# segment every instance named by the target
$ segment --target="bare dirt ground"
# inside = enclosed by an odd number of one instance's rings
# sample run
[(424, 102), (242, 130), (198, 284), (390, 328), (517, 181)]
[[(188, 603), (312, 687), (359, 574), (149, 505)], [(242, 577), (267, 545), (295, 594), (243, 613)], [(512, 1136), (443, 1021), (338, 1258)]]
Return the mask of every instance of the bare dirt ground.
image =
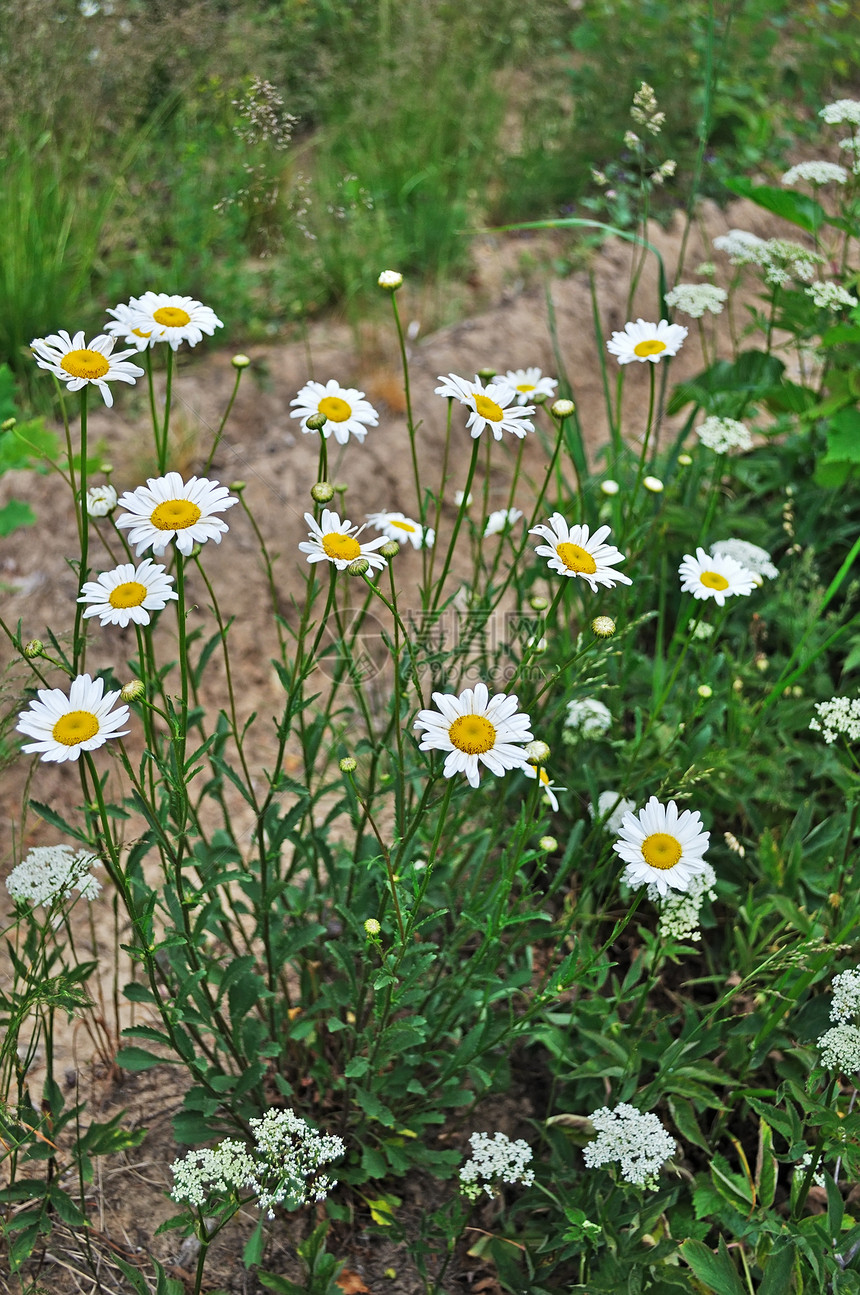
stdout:
[[(256, 346), (210, 475), (225, 483), (245, 480), (247, 500), (271, 549), (281, 554), (278, 579), (284, 607), (300, 589), (296, 545), (307, 534), (303, 517), (317, 473), (318, 438), (300, 434), (289, 401), (309, 378), (361, 388), (381, 414), (363, 446), (352, 442), (330, 464), (329, 477), (349, 483), (342, 512), (358, 523), (367, 511), (396, 510), (415, 515), (415, 499), (394, 328), (376, 326), (357, 335), (344, 324), (326, 321), (312, 325), (306, 342)], [(410, 366), (422, 464), (436, 482), (444, 439), (445, 403), (432, 393), (439, 375), (535, 365), (551, 375), (556, 371), (544, 292), (552, 297), (559, 343), (591, 457), (607, 439), (607, 423), (587, 272), (528, 286), (518, 270), (523, 236), (484, 240), (475, 247), (474, 284), (488, 308), (410, 345)], [(178, 1280), (187, 1281), (194, 1257), (173, 1232), (154, 1238), (156, 1225), (176, 1210), (165, 1194), (170, 1184), (169, 1164), (178, 1152), (169, 1125), (184, 1090), (173, 1067), (118, 1079), (78, 1026), (61, 1032), (56, 1071), (65, 1076), (70, 1101), (78, 1090), (94, 1120), (125, 1109), (124, 1124), (150, 1130), (140, 1147), (99, 1167), (90, 1195), (95, 1245), (107, 1292), (129, 1290), (110, 1257), (115, 1252), (145, 1268), (147, 1254), (156, 1254)], [(65, 560), (77, 554), (73, 515), (55, 478), (15, 473), (0, 485), (0, 504), (12, 494), (31, 503), (40, 522), (4, 541), (0, 563), (5, 622), (14, 628), (20, 617), (24, 640), (70, 629), (76, 578)], [(223, 608), (236, 619), (230, 637), (242, 712), (279, 710), (281, 691), (268, 662), (273, 651), (264, 634), (268, 594), (253, 532), (237, 507), (229, 516), (230, 532), (220, 546), (207, 545), (206, 566)], [(234, 382), (230, 351), (214, 351), (202, 358), (184, 355), (176, 389), (173, 467), (187, 475), (200, 471)], [(31, 764), (23, 757), (3, 773), (0, 808), (4, 828), (4, 872), (34, 844), (54, 844), (57, 834), (30, 813), (21, 831), (21, 802), (29, 780), (29, 795), (74, 815), (80, 787), (73, 767)], [(91, 443), (102, 440), (117, 489), (132, 489), (153, 473), (144, 386), (90, 416)], [(631, 318), (655, 319), (658, 304), (655, 258), (647, 257), (633, 306), (627, 309), (632, 246), (612, 239), (594, 256), (593, 270), (604, 338)], [(337, 1235), (357, 1290), (412, 1295), (424, 1289), (401, 1251), (369, 1235), (359, 1214), (353, 1227)], [(59, 1232), (28, 1287), (0, 1275), (0, 1291), (38, 1290), (56, 1295), (100, 1289), (87, 1273), (79, 1238)], [(735, 225), (767, 237), (783, 231), (775, 220), (749, 203), (735, 203), (725, 213), (706, 203), (688, 244), (684, 280), (695, 280), (695, 266), (713, 257), (709, 241)], [(249, 1217), (214, 1248), (207, 1288), (255, 1295), (260, 1286), (241, 1266), (237, 1239), (253, 1225)], [(643, 431), (648, 379), (645, 365), (631, 365), (626, 376), (624, 433), (634, 444)], [(457, 408), (443, 525), (452, 523), (454, 490), (464, 484), (471, 443)], [(95, 634), (87, 668), (119, 663), (135, 651), (132, 630)], [(468, 1258), (452, 1266), (446, 1291), (498, 1290), (487, 1267)], [(682, 225), (680, 215), (668, 230), (652, 227), (649, 237), (665, 258), (669, 284), (674, 282)], [(113, 935), (108, 891), (95, 905), (97, 956), (111, 966)], [(672, 368), (673, 383), (691, 376), (703, 366), (695, 325)], [(267, 1254), (267, 1267), (296, 1274), (289, 1257), (296, 1238), (281, 1235)], [(192, 583), (193, 627), (215, 628), (205, 588)], [(535, 437), (526, 445), (525, 472), (539, 480), (547, 457)], [(397, 578), (406, 586), (420, 571), (420, 556), (404, 549), (397, 561)], [(14, 706), (30, 680), (26, 664), (18, 661), (7, 678)], [(504, 507), (508, 496), (504, 470), (495, 470), (490, 483), (490, 507)], [(421, 300), (406, 283), (398, 299), (405, 323), (415, 318)], [(404, 1190), (404, 1215), (427, 1207), (421, 1183)], [(529, 1113), (525, 1092), (512, 1096), (506, 1116), (510, 1127)], [(90, 937), (82, 922), (80, 955), (87, 956)], [(492, 1127), (507, 1127), (501, 1114)]]

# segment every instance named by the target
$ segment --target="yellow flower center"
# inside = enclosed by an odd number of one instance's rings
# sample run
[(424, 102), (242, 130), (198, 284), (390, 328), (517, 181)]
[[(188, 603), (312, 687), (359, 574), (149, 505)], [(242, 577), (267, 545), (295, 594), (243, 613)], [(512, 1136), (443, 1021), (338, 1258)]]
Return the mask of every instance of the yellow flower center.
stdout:
[(129, 581), (117, 586), (111, 591), (108, 601), (112, 607), (120, 609), (135, 607), (141, 605), (147, 596), (147, 589), (145, 585), (136, 581)]
[(163, 306), (153, 312), (153, 319), (162, 326), (169, 327), (183, 327), (191, 323), (191, 317), (183, 308), (172, 306)]
[(153, 511), (150, 518), (151, 524), (159, 530), (182, 530), (194, 525), (201, 518), (201, 511), (199, 507), (190, 501), (182, 499), (161, 502)]
[(346, 534), (334, 532), (330, 532), (322, 536), (321, 543), (325, 553), (330, 559), (351, 561), (361, 555), (360, 543), (354, 538)]
[(477, 413), (485, 419), (495, 422), (500, 422), (504, 417), (504, 411), (498, 404), (488, 397), (474, 391), (473, 396)]
[(677, 838), (667, 833), (658, 832), (649, 835), (643, 843), (641, 848), (644, 859), (650, 866), (662, 870), (669, 870), (677, 864), (682, 854), (682, 847)]
[(415, 526), (410, 523), (396, 519), (392, 519), (389, 524), (393, 527), (411, 533), (415, 533), (417, 529)]
[(524, 394), (536, 390), (536, 385), (534, 384), (524, 383), (519, 385), (515, 388), (518, 393)]
[(722, 575), (713, 571), (705, 571), (700, 574), (700, 583), (707, 588), (721, 591), (729, 588), (729, 581)]
[(649, 339), (638, 342), (634, 347), (634, 354), (641, 358), (659, 354), (666, 349), (666, 344), (656, 339)]
[(53, 727), (52, 734), (54, 740), (64, 745), (71, 747), (83, 742), (97, 735), (100, 727), (98, 719), (93, 713), (86, 711), (72, 711), (61, 717)]
[(482, 716), (471, 714), (458, 717), (449, 727), (449, 739), (456, 748), (470, 755), (479, 755), (491, 750), (496, 741), (496, 729), (489, 720)]
[(596, 563), (592, 555), (584, 548), (571, 542), (563, 542), (556, 545), (556, 551), (561, 560), (568, 569), (577, 573), (582, 573), (591, 575), (595, 573), (597, 568)]
[(102, 353), (89, 349), (77, 349), (66, 354), (60, 362), (60, 367), (74, 378), (90, 380), (95, 380), (105, 376), (109, 370), (109, 361)]
[(339, 423), (346, 421), (352, 416), (352, 408), (348, 402), (339, 397), (333, 396), (326, 396), (318, 403), (318, 412), (323, 415), (327, 420)]
[(147, 339), (151, 336), (151, 332), (145, 332), (139, 328), (135, 328), (131, 330), (133, 334), (143, 339)]

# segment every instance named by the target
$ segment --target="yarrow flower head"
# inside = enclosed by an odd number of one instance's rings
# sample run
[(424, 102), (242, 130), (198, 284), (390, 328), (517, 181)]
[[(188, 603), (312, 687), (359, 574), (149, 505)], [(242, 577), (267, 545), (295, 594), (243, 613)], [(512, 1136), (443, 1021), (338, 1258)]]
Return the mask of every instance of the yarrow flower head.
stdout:
[(308, 540), (298, 544), (299, 550), (307, 555), (307, 561), (311, 564), (322, 561), (332, 562), (338, 571), (346, 570), (355, 559), (364, 558), (371, 568), (382, 570), (386, 565), (386, 560), (376, 550), (386, 544), (388, 538), (385, 534), (366, 542), (360, 542), (358, 537), (364, 527), (353, 527), (347, 518), (342, 521), (338, 513), (325, 508), (318, 523), (311, 513), (303, 514), (311, 533)]
[(662, 319), (657, 323), (650, 323), (640, 318), (634, 322), (628, 321), (624, 327), (624, 332), (613, 332), (611, 339), (606, 344), (610, 353), (616, 356), (619, 364), (623, 365), (633, 362), (650, 362), (656, 364), (662, 359), (673, 356), (677, 353), (688, 333), (687, 328)]
[(817, 1045), (821, 1053), (821, 1063), (827, 1069), (842, 1073), (847, 1076), (860, 1071), (860, 1028), (852, 1024), (841, 1024), (831, 1028), (818, 1038)]
[(643, 1114), (627, 1103), (621, 1103), (613, 1110), (603, 1106), (588, 1117), (599, 1136), (583, 1148), (583, 1158), (587, 1167), (592, 1168), (615, 1162), (619, 1164), (622, 1178), (628, 1183), (652, 1188), (656, 1186), (656, 1177), (660, 1167), (675, 1153), (675, 1141), (653, 1113)]
[(504, 381), (517, 392), (517, 404), (523, 406), (539, 398), (553, 399), (558, 380), (543, 375), (541, 369), (537, 367), (530, 367), (525, 369), (509, 370), (504, 374)]
[(789, 187), (805, 182), (817, 186), (832, 183), (844, 185), (847, 181), (848, 173), (845, 168), (838, 164), (822, 160), (812, 160), (797, 164), (789, 169), (782, 177), (782, 184)]
[(472, 439), (478, 438), (487, 427), (496, 440), (501, 440), (503, 431), (507, 431), (521, 439), (529, 432), (534, 431), (534, 426), (528, 417), (536, 408), (532, 405), (520, 405), (514, 388), (505, 379), (484, 384), (478, 375), (472, 384), (452, 373), (446, 377), (439, 375), (440, 386), (435, 389), (436, 394), (457, 400), (470, 410), (466, 426), (471, 430)]
[(752, 437), (746, 425), (736, 420), (709, 415), (696, 430), (701, 443), (719, 455), (734, 449), (746, 451), (752, 448)]
[(79, 391), (90, 383), (98, 388), (107, 407), (113, 406), (113, 395), (108, 384), (114, 380), (133, 384), (145, 371), (127, 360), (135, 351), (128, 350), (113, 354), (115, 338), (105, 335), (96, 336), (87, 344), (83, 331), (76, 333), (73, 339), (65, 329), (44, 339), (33, 339), (31, 345), (38, 367), (47, 370), (66, 384), (70, 391)]
[(368, 427), (376, 427), (379, 420), (377, 411), (365, 398), (365, 393), (353, 388), (342, 388), (335, 379), (329, 379), (326, 384), (310, 380), (289, 403), (296, 407), (289, 416), (301, 419), (302, 431), (306, 433), (317, 429), (308, 426), (308, 419), (319, 415), (325, 420), (320, 429), (322, 436), (326, 439), (333, 435), (338, 444), (345, 445), (351, 435), (360, 443), (364, 442)]
[(548, 567), (567, 577), (579, 577), (587, 582), (595, 593), (600, 585), (610, 588), (619, 583), (631, 585), (632, 579), (612, 569), (626, 558), (616, 547), (603, 543), (610, 533), (610, 526), (601, 526), (591, 536), (587, 524), (569, 525), (560, 513), (554, 513), (547, 523), (531, 528), (529, 532), (547, 541), (535, 549), (536, 555), (548, 557)]
[(515, 508), (492, 511), (489, 515), (483, 533), (483, 538), (489, 538), (508, 529), (523, 516), (522, 510)]
[(814, 731), (821, 732), (827, 745), (833, 743), (840, 735), (852, 742), (860, 741), (860, 698), (834, 697), (828, 701), (816, 703), (814, 708), (818, 713), (818, 718), (814, 718), (810, 721), (809, 728)]
[(524, 1140), (513, 1141), (500, 1131), (491, 1136), (486, 1133), (475, 1132), (471, 1135), (469, 1141), (472, 1148), (472, 1156), (462, 1167), (459, 1174), (462, 1192), (472, 1201), (476, 1201), (483, 1190), (492, 1198), (494, 1194), (493, 1183), (498, 1178), (504, 1183), (528, 1186), (534, 1182), (534, 1171), (525, 1167), (533, 1160), (533, 1152)]
[(760, 582), (760, 578), (729, 556), (711, 556), (702, 547), (697, 547), (696, 556), (686, 555), (679, 567), (682, 592), (690, 592), (697, 600), (714, 599), (718, 606), (723, 606), (729, 596), (747, 596)]
[(38, 753), (43, 762), (61, 762), (79, 759), (81, 751), (94, 751), (111, 739), (126, 735), (129, 730), (119, 728), (128, 721), (129, 711), (127, 704), (112, 709), (120, 695), (119, 690), (104, 694), (104, 680), (100, 677), (93, 680), (88, 673), (73, 679), (68, 697), (59, 689), (38, 689), (38, 698), (18, 716), (17, 730), (36, 740), (23, 746), (24, 753)]
[(606, 832), (616, 833), (620, 831), (625, 815), (636, 810), (635, 802), (622, 796), (618, 792), (611, 790), (605, 790), (599, 793), (596, 807), (593, 802), (589, 801), (588, 808), (589, 815), (593, 821), (597, 820)]
[(400, 542), (407, 541), (416, 549), (433, 547), (435, 539), (435, 531), (431, 528), (422, 527), (420, 523), (399, 512), (381, 512), (367, 514), (367, 521), (387, 538)]
[(258, 1206), (273, 1219), (275, 1204), (293, 1210), (308, 1202), (323, 1200), (337, 1183), (319, 1170), (345, 1153), (345, 1144), (339, 1137), (320, 1133), (291, 1111), (271, 1109), (261, 1118), (248, 1121), (254, 1133), (254, 1144), (251, 1148), (235, 1139), (224, 1140), (214, 1148), (192, 1151), (171, 1166), (175, 1183), (170, 1194), (175, 1201), (201, 1208), (207, 1204), (212, 1194), (239, 1194), (244, 1188), (255, 1192)]
[(86, 510), (89, 517), (103, 517), (108, 515), (117, 505), (118, 496), (114, 486), (106, 484), (89, 488), (86, 495)]
[(732, 538), (727, 540), (714, 542), (711, 546), (711, 556), (730, 558), (754, 574), (772, 579), (778, 578), (779, 573), (778, 568), (773, 564), (770, 552), (747, 541)]
[(204, 334), (211, 336), (223, 323), (211, 309), (190, 296), (164, 293), (147, 292), (138, 298), (131, 298), (127, 306), (132, 315), (117, 316), (115, 328), (126, 327), (132, 318), (135, 326), (130, 330), (132, 337), (139, 335), (151, 345), (161, 342), (167, 342), (175, 352), (184, 341), (193, 347), (202, 340)]
[(860, 1014), (860, 968), (846, 970), (836, 975), (832, 982), (833, 996), (830, 1012), (831, 1021), (843, 1023)]
[(711, 866), (705, 863), (702, 871), (692, 877), (687, 892), (668, 891), (662, 898), (653, 883), (648, 886), (647, 896), (653, 903), (659, 900), (660, 910), (658, 933), (665, 939), (700, 941), (701, 937), (699, 926), (701, 908), (705, 898), (716, 899), (716, 874)]
[(694, 318), (701, 318), (706, 311), (716, 315), (721, 313), (728, 296), (727, 292), (716, 285), (707, 283), (680, 284), (665, 294), (665, 301), (668, 306), (681, 311)]
[(834, 311), (840, 310), (844, 307), (852, 307), (858, 305), (858, 298), (842, 286), (832, 281), (821, 280), (813, 283), (805, 289), (806, 294), (810, 296), (817, 307)]
[(437, 710), (420, 710), (414, 722), (414, 728), (425, 730), (418, 749), (447, 751), (443, 772), (446, 779), (463, 772), (473, 788), (479, 787), (481, 764), (498, 777), (511, 769), (524, 769), (528, 761), (522, 746), (533, 739), (529, 716), (518, 711), (518, 696), (499, 693), (490, 698), (486, 685), (482, 681), (473, 688), (467, 688), (458, 696), (436, 692), (432, 694)]
[(67, 845), (31, 848), (24, 860), (14, 868), (6, 879), (7, 891), (14, 901), (47, 906), (70, 897), (74, 889), (89, 902), (101, 891), (101, 884), (92, 874), (92, 868), (101, 866), (97, 856), (85, 851), (75, 851)]
[(172, 539), (181, 555), (189, 556), (195, 543), (202, 544), (211, 539), (218, 543), (230, 527), (216, 514), (236, 504), (238, 499), (216, 481), (193, 476), (185, 483), (178, 472), (172, 471), (161, 477), (148, 479), (147, 484), (122, 495), (118, 504), (128, 510), (115, 521), (118, 529), (129, 529), (129, 543), (136, 546), (137, 557), (150, 547), (157, 556), (165, 551)]
[(563, 741), (570, 744), (575, 741), (574, 732), (585, 738), (597, 738), (603, 735), (612, 725), (612, 716), (608, 707), (596, 698), (574, 699), (567, 704), (565, 726), (562, 735)]
[(663, 806), (653, 795), (645, 807), (636, 814), (631, 812), (624, 815), (618, 841), (614, 842), (613, 849), (627, 865), (621, 879), (626, 885), (636, 888), (646, 884), (654, 886), (661, 897), (671, 889), (686, 891), (695, 875), (704, 872), (706, 866), (703, 856), (708, 847), (710, 834), (703, 830), (699, 811), (679, 811), (674, 800)]
[(170, 588), (175, 577), (166, 573), (166, 568), (146, 558), (137, 567), (132, 563), (122, 564), (110, 571), (99, 574), (98, 579), (84, 583), (78, 602), (89, 604), (83, 614), (84, 618), (98, 616), (102, 626), (114, 624), (124, 627), (131, 622), (141, 625), (150, 624), (150, 612), (163, 609), (168, 601), (178, 598), (178, 593)]

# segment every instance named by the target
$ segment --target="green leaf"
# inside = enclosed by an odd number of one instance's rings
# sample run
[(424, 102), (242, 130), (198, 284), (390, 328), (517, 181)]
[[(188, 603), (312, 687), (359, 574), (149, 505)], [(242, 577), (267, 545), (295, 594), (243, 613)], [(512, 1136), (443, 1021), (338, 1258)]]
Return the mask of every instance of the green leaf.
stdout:
[(765, 1122), (761, 1120), (759, 1131), (759, 1143), (755, 1179), (759, 1206), (768, 1210), (773, 1203), (776, 1190), (778, 1171), (778, 1165), (772, 1150), (773, 1142), (773, 1135), (770, 1126)]
[(50, 1202), (63, 1222), (74, 1228), (86, 1228), (90, 1223), (85, 1215), (80, 1209), (76, 1202), (54, 1182), (50, 1189)]
[(33, 525), (37, 519), (30, 506), (25, 502), (13, 499), (0, 509), (0, 537), (6, 537), (19, 528)]
[(790, 190), (755, 184), (745, 177), (737, 177), (725, 181), (726, 187), (738, 196), (749, 198), (759, 206), (787, 220), (812, 234), (828, 221), (827, 213), (819, 203), (810, 197)]
[(116, 1063), (122, 1068), (134, 1072), (143, 1071), (162, 1064), (180, 1064), (173, 1059), (158, 1057), (141, 1048), (131, 1046), (119, 1049), (115, 1058)]
[(90, 844), (88, 837), (78, 829), (74, 828), (59, 814), (49, 806), (31, 799), (28, 804), (38, 816), (48, 823), (86, 845)]
[(263, 1218), (261, 1217), (258, 1221), (254, 1230), (243, 1247), (243, 1261), (246, 1268), (259, 1264), (263, 1256), (265, 1241), (263, 1229)]
[(785, 1238), (777, 1241), (767, 1260), (762, 1265), (764, 1275), (756, 1295), (784, 1295), (789, 1291), (795, 1251), (791, 1239)]
[(843, 408), (831, 418), (826, 432), (827, 440), (827, 450), (822, 462), (826, 464), (836, 461), (846, 461), (860, 465), (860, 411), (856, 408)]
[(369, 1066), (369, 1061), (367, 1057), (358, 1056), (351, 1059), (344, 1069), (344, 1075), (348, 1078), (359, 1078), (368, 1072)]
[(149, 1286), (143, 1274), (137, 1269), (133, 1267), (124, 1260), (117, 1254), (113, 1254), (112, 1259), (131, 1283), (138, 1295), (150, 1295)]
[(275, 1291), (277, 1295), (306, 1295), (306, 1286), (297, 1284), (282, 1276), (261, 1271), (257, 1271), (256, 1276), (261, 1285), (268, 1289)]
[(715, 1254), (700, 1241), (689, 1239), (681, 1245), (680, 1252), (696, 1277), (718, 1295), (747, 1295), (728, 1254), (723, 1238), (721, 1236), (719, 1253)]
[(669, 1098), (668, 1105), (678, 1131), (685, 1140), (692, 1143), (709, 1152), (710, 1148), (699, 1127), (693, 1106), (687, 1099), (679, 1096)]

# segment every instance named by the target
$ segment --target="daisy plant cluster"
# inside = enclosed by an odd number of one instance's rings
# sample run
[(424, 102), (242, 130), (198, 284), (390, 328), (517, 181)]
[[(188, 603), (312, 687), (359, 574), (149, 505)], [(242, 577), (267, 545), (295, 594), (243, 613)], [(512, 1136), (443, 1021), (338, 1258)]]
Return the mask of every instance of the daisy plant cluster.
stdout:
[[(248, 357), (235, 356), (233, 387), (208, 442), (177, 463), (169, 429), (183, 376), (174, 357), (217, 333), (222, 312), (186, 296), (147, 291), (112, 309), (103, 335), (63, 332), (33, 343), (34, 361), (56, 378), (68, 428), (62, 511), (80, 546), (54, 596), (52, 624), (2, 625), (27, 684), (10, 710), (29, 804), (7, 852), (15, 990), (2, 1004), (11, 1027), (0, 1057), (16, 1147), (51, 1137), (55, 1162), (41, 1179), (18, 1172), (11, 1202), (53, 1201), (75, 1166), (53, 1133), (66, 1109), (50, 1039), (57, 1002), (86, 1019), (111, 1068), (187, 1076), (172, 1125), (183, 1150), (173, 1162), (174, 1229), (195, 1234), (198, 1260), (189, 1288), (200, 1295), (212, 1237), (253, 1206), (245, 1263), (276, 1264), (284, 1211), (300, 1211), (316, 1254), (327, 1231), (392, 1229), (432, 1291), (476, 1247), (512, 1289), (679, 1290), (792, 1289), (798, 1255), (814, 1256), (823, 1285), (860, 1268), (860, 1244), (844, 1211), (859, 1171), (857, 973), (840, 970), (857, 942), (858, 757), (856, 561), (860, 553), (852, 366), (860, 355), (848, 222), (856, 175), (847, 155), (841, 171), (793, 167), (770, 207), (798, 217), (778, 238), (730, 230), (696, 271), (685, 265), (647, 302), (642, 267), (654, 248), (635, 240), (629, 321), (610, 329), (593, 309), (609, 443), (596, 450), (577, 406), (579, 340), (555, 322), (554, 373), (537, 345), (439, 376), (417, 409), (399, 300), (411, 289), (398, 270), (373, 271), (403, 362), (403, 412), (375, 406), (359, 371), (319, 371), (292, 395), (291, 493), (269, 509), (269, 472), (229, 480), (229, 418)], [(152, 424), (148, 468), (92, 472), (86, 432), (91, 385), (105, 401), (138, 381)], [(643, 222), (653, 186), (672, 177), (655, 155), (665, 120), (653, 89), (639, 87), (626, 149), (639, 160)], [(55, 951), (113, 910), (117, 955), (104, 1005), (82, 992), (94, 960)], [(42, 1041), (48, 1075), (42, 1112), (24, 1091)], [(402, 1178), (435, 1196), (416, 1237)], [(817, 1173), (825, 1174), (826, 1231), (807, 1201)], [(14, 1244), (18, 1269), (41, 1242), (37, 1223)], [(521, 1138), (484, 1132), (501, 1104)], [(858, 133), (840, 100), (822, 121)], [(833, 980), (829, 1029), (813, 998)], [(739, 327), (740, 284), (759, 296)]]

